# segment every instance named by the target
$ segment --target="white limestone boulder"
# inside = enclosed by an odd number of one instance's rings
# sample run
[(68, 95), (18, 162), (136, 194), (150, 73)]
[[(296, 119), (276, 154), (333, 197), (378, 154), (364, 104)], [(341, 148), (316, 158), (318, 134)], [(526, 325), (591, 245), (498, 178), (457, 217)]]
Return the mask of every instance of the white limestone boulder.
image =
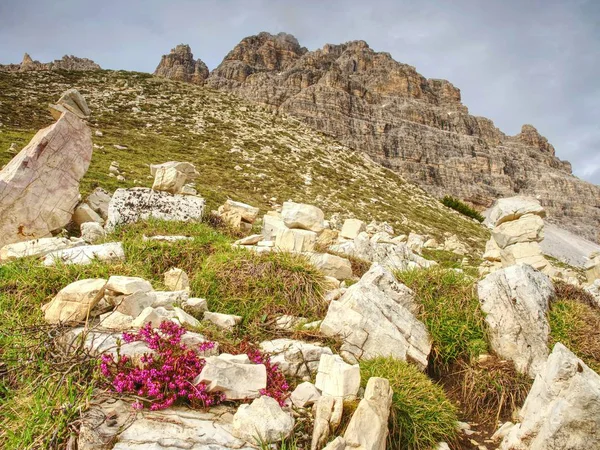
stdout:
[(322, 354), (333, 355), (331, 348), (320, 345), (297, 340), (282, 338), (259, 343), (261, 350), (271, 355), (271, 361), (278, 364), (279, 367), (286, 376), (304, 378), (309, 378), (317, 372)]
[(171, 291), (178, 291), (185, 290), (189, 291), (190, 287), (189, 278), (186, 272), (181, 269), (177, 268), (172, 268), (163, 274), (165, 287)]
[(321, 398), (321, 394), (314, 384), (307, 381), (302, 383), (301, 383), (295, 388), (290, 397), (291, 402), (295, 407), (302, 408), (309, 406), (313, 404)]
[(88, 316), (90, 311), (100, 300), (103, 296), (107, 280), (103, 279), (84, 279), (72, 283), (64, 288), (53, 298), (51, 302), (43, 307), (46, 322), (52, 324), (76, 322), (84, 321)]
[(46, 255), (43, 262), (44, 266), (51, 266), (58, 263), (84, 265), (91, 264), (94, 260), (103, 261), (125, 260), (125, 254), (121, 242), (112, 242), (96, 245), (88, 245), (65, 249), (51, 252)]
[(261, 233), (265, 241), (274, 241), (276, 236), (279, 231), (287, 229), (280, 215), (272, 215), (268, 213), (263, 216)]
[(332, 277), (338, 280), (345, 280), (352, 277), (352, 266), (350, 260), (338, 256), (326, 253), (310, 253), (308, 256), (311, 263), (325, 275)]
[(108, 207), (111, 199), (111, 195), (106, 191), (98, 186), (87, 198), (85, 201), (91, 208), (95, 212), (103, 218), (101, 219), (107, 220), (108, 216)]
[(153, 184), (152, 189), (156, 191), (161, 191), (168, 192), (172, 194), (180, 194), (183, 187), (187, 180), (186, 175), (173, 167), (162, 167), (156, 170), (155, 177)]
[(367, 383), (363, 399), (362, 398), (348, 425), (344, 434), (344, 439), (348, 447), (353, 448), (360, 448), (366, 450), (385, 450), (388, 433), (388, 421), (392, 402), (393, 392), (387, 379), (375, 377), (371, 377)]
[(138, 292), (149, 292), (153, 290), (152, 286), (150, 282), (140, 277), (119, 276), (113, 275), (108, 280), (106, 288), (114, 293), (129, 295)]
[(501, 249), (503, 249), (511, 245), (519, 243), (537, 242), (541, 242), (544, 237), (543, 231), (544, 227), (544, 221), (540, 216), (533, 214), (525, 214), (517, 220), (504, 222), (496, 227), (492, 231), (492, 237)]
[(516, 197), (503, 198), (496, 200), (496, 201), (490, 210), (486, 222), (493, 228), (505, 222), (516, 220), (527, 214), (532, 214), (540, 216), (542, 219), (546, 215), (545, 210), (535, 198), (522, 196), (514, 196)]
[(307, 230), (319, 233), (324, 230), (324, 214), (322, 210), (316, 206), (291, 202), (284, 202), (281, 213), (284, 223), (288, 228), (294, 228)]
[(93, 244), (105, 238), (106, 237), (106, 233), (103, 227), (99, 223), (93, 222), (85, 222), (80, 225), (81, 237), (84, 241), (90, 244)]
[(230, 358), (219, 356), (206, 358), (206, 363), (201, 372), (192, 383), (196, 384), (201, 383), (206, 383), (208, 392), (213, 392), (218, 391), (223, 393), (228, 400), (241, 400), (245, 399), (258, 398), (261, 390), (266, 388), (267, 380), (267, 374), (265, 365), (261, 364), (249, 364), (245, 362), (239, 362)]
[(362, 221), (358, 219), (346, 219), (341, 229), (340, 236), (347, 239), (354, 239), (360, 233), (366, 230), (366, 224)]
[(56, 123), (37, 132), (28, 145), (0, 171), (0, 248), (11, 243), (43, 237), (50, 237), (52, 231), (60, 229), (69, 223), (79, 199), (79, 183), (89, 167), (92, 155), (91, 131), (83, 121), (70, 112), (65, 112)]
[(111, 231), (118, 226), (152, 218), (169, 221), (200, 222), (203, 215), (205, 204), (204, 199), (194, 196), (187, 196), (138, 187), (129, 189), (117, 189), (110, 202), (108, 210), (108, 218), (105, 229)]
[(547, 276), (526, 265), (519, 265), (501, 269), (489, 275), (478, 283), (478, 292), (481, 309), (486, 315), (485, 320), (488, 325), (491, 348), (502, 358), (512, 360), (519, 372), (527, 374), (533, 378), (541, 369), (548, 355), (548, 338), (550, 329), (547, 317), (549, 302), (555, 294), (553, 284)]
[(313, 252), (317, 236), (315, 232), (301, 229), (279, 229), (275, 237), (275, 246), (278, 250), (298, 253)]
[(544, 366), (540, 370), (522, 408), (519, 413), (519, 423), (512, 427), (500, 445), (499, 450), (586, 450), (600, 448), (600, 376), (586, 365), (561, 343), (557, 343)]
[(338, 355), (322, 354), (319, 363), (315, 385), (324, 395), (335, 397), (339, 397), (345, 400), (351, 400), (356, 398), (360, 385), (361, 378), (360, 373), (360, 368), (358, 364), (351, 365), (347, 363)]
[(97, 223), (101, 225), (104, 224), (104, 219), (97, 213), (86, 203), (80, 203), (75, 209), (72, 217), (72, 221), (78, 226), (80, 226), (84, 223), (88, 222), (92, 222)]
[(412, 291), (397, 281), (391, 272), (379, 265), (373, 265), (359, 282), (349, 287), (339, 300), (331, 301), (327, 314), (320, 327), (320, 332), (327, 336), (336, 336), (342, 339), (341, 355), (349, 361), (355, 362), (362, 359), (370, 359), (380, 356), (391, 356), (398, 359), (414, 362), (422, 371), (426, 368), (431, 347), (431, 340), (425, 325), (414, 316), (417, 306)]
[(203, 317), (203, 319), (212, 323), (218, 327), (228, 330), (233, 330), (242, 320), (241, 316), (220, 313), (205, 311)]
[(155, 177), (157, 173), (160, 169), (174, 169), (181, 173), (185, 175), (188, 180), (193, 180), (199, 177), (200, 175), (197, 171), (194, 165), (188, 162), (169, 161), (161, 164), (150, 164), (150, 170), (152, 177)]
[(293, 417), (288, 413), (282, 410), (277, 401), (270, 397), (262, 396), (252, 402), (250, 405), (246, 404), (240, 405), (233, 418), (232, 429), (233, 435), (250, 443), (257, 445), (261, 442), (268, 443), (275, 443), (281, 441), (290, 436), (293, 430), (295, 421)]
[(25, 257), (38, 256), (43, 256), (51, 252), (71, 248), (85, 245), (85, 242), (81, 240), (58, 237), (53, 237), (49, 238), (43, 238), (19, 242), (6, 245), (0, 249), (0, 261), (7, 261)]

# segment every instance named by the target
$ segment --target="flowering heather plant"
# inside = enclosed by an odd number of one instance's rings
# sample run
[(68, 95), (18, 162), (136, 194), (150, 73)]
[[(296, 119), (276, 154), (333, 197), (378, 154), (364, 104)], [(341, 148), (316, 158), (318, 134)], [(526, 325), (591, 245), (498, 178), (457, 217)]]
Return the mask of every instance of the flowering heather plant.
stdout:
[(261, 395), (272, 397), (273, 399), (277, 400), (280, 406), (284, 406), (286, 400), (290, 395), (289, 391), (290, 387), (285, 377), (279, 368), (277, 363), (272, 363), (269, 355), (262, 352), (246, 343), (242, 343), (242, 347), (252, 362), (256, 364), (263, 364), (266, 366), (267, 374), (267, 388), (259, 390)]
[[(116, 361), (112, 354), (102, 354), (100, 367), (102, 373), (117, 392), (132, 394), (142, 398), (150, 403), (150, 410), (157, 410), (167, 408), (180, 398), (189, 401), (192, 406), (207, 407), (217, 404), (225, 399), (223, 393), (208, 393), (206, 384), (201, 383), (193, 386), (193, 380), (201, 371), (206, 361), (197, 353), (213, 348), (214, 342), (207, 342), (200, 344), (196, 351), (181, 343), (181, 337), (185, 332), (184, 328), (172, 321), (164, 321), (156, 331), (150, 323), (134, 334), (123, 333), (123, 342), (143, 341), (153, 352), (142, 355), (139, 365), (135, 366), (128, 356), (117, 353)], [(131, 405), (138, 410), (145, 406), (140, 400)]]

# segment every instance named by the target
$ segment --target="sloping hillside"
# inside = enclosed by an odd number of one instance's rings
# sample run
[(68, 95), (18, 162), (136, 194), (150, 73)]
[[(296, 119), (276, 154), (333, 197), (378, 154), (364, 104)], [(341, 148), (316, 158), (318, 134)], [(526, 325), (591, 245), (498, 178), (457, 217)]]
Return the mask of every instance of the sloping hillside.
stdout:
[(556, 157), (554, 147), (531, 125), (523, 125), (521, 132), (515, 136), (508, 136), (496, 127), (490, 119), (469, 114), (467, 106), (462, 104), (460, 90), (446, 80), (425, 78), (412, 66), (395, 61), (389, 53), (376, 52), (363, 41), (354, 41), (337, 45), (328, 44), (319, 50), (307, 51), (292, 35), (261, 33), (243, 39), (223, 60), (206, 81), (208, 86), (234, 93), (270, 107), (283, 114), (289, 114), (318, 130), (333, 136), (345, 145), (368, 154), (376, 161), (400, 174), (438, 197), (451, 194), (481, 207), (489, 207), (494, 199), (520, 194), (537, 196), (548, 213), (548, 220), (585, 238), (598, 241), (598, 223), (600, 219), (600, 187), (583, 181), (572, 175), (571, 164)]
[[(483, 227), (443, 206), (437, 200), (391, 171), (373, 162), (364, 154), (347, 148), (329, 137), (312, 130), (295, 119), (277, 116), (259, 106), (240, 100), (234, 95), (188, 84), (160, 79), (141, 73), (105, 71), (74, 72), (48, 72), (0, 73), (0, 165), (8, 162), (14, 156), (6, 151), (14, 142), (21, 149), (37, 130), (53, 122), (46, 106), (56, 100), (65, 89), (75, 87), (85, 96), (92, 111), (90, 124), (95, 132), (93, 139), (96, 147), (91, 166), (83, 182), (83, 195), (98, 185), (110, 190), (137, 185), (151, 186), (148, 164), (180, 159), (194, 163), (202, 175), (195, 185), (213, 209), (229, 197), (259, 206), (265, 211), (289, 199), (320, 205), (328, 215), (338, 213), (343, 217), (353, 215), (364, 220), (388, 221), (399, 233), (413, 231), (441, 238), (445, 232), (456, 233), (462, 241), (481, 249), (488, 233)], [(108, 173), (110, 161), (118, 161), (126, 179), (122, 183)]]

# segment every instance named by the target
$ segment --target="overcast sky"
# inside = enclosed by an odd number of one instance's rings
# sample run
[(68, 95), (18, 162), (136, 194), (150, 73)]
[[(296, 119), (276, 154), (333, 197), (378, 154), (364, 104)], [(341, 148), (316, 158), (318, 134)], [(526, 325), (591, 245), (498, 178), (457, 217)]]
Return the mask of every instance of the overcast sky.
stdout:
[(196, 58), (203, 59), (212, 70), (243, 37), (263, 31), (292, 33), (310, 51), (326, 44), (362, 39), (377, 51), (388, 51), (398, 61), (412, 65), (427, 78), (445, 78), (461, 89), (463, 102), (473, 114), (488, 117), (507, 134), (516, 135), (524, 123), (533, 124), (555, 147), (560, 158), (571, 160), (576, 175), (600, 185), (600, 0), (439, 0), (435, 1), (389, 0), (279, 0), (0, 0), (0, 63), (18, 63), (26, 51), (35, 59), (45, 62), (70, 54), (93, 59), (104, 68), (152, 72), (163, 54), (179, 43), (189, 43)]

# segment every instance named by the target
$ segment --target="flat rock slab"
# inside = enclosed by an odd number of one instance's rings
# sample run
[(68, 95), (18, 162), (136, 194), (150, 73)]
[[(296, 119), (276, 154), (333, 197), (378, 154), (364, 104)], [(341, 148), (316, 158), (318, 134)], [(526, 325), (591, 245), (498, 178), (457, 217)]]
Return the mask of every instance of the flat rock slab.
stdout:
[(0, 171), (0, 247), (15, 242), (49, 236), (51, 232), (67, 225), (79, 200), (79, 182), (88, 169), (92, 155), (91, 132), (85, 123), (70, 112), (65, 112), (56, 123), (38, 132), (27, 146)]
[(108, 208), (108, 219), (105, 229), (111, 231), (118, 226), (136, 222), (141, 220), (158, 219), (172, 221), (197, 222), (201, 221), (205, 205), (204, 199), (194, 196), (171, 194), (167, 192), (157, 191), (147, 188), (133, 188), (129, 189), (116, 189)]
[(77, 264), (84, 265), (89, 264), (94, 260), (104, 261), (119, 260), (125, 260), (125, 255), (121, 242), (113, 242), (97, 245), (93, 245), (83, 246), (52, 252), (46, 255), (43, 264), (46, 266), (51, 266), (58, 263), (69, 264)]
[(254, 449), (246, 443), (231, 434), (231, 423), (235, 409), (222, 406), (217, 406), (206, 411), (175, 407), (160, 411), (147, 411), (135, 412), (127, 402), (120, 400), (107, 400), (98, 404), (94, 404), (84, 415), (78, 442), (78, 450), (95, 450), (109, 448), (116, 450), (171, 450), (175, 449), (216, 450), (236, 449), (245, 450)]

